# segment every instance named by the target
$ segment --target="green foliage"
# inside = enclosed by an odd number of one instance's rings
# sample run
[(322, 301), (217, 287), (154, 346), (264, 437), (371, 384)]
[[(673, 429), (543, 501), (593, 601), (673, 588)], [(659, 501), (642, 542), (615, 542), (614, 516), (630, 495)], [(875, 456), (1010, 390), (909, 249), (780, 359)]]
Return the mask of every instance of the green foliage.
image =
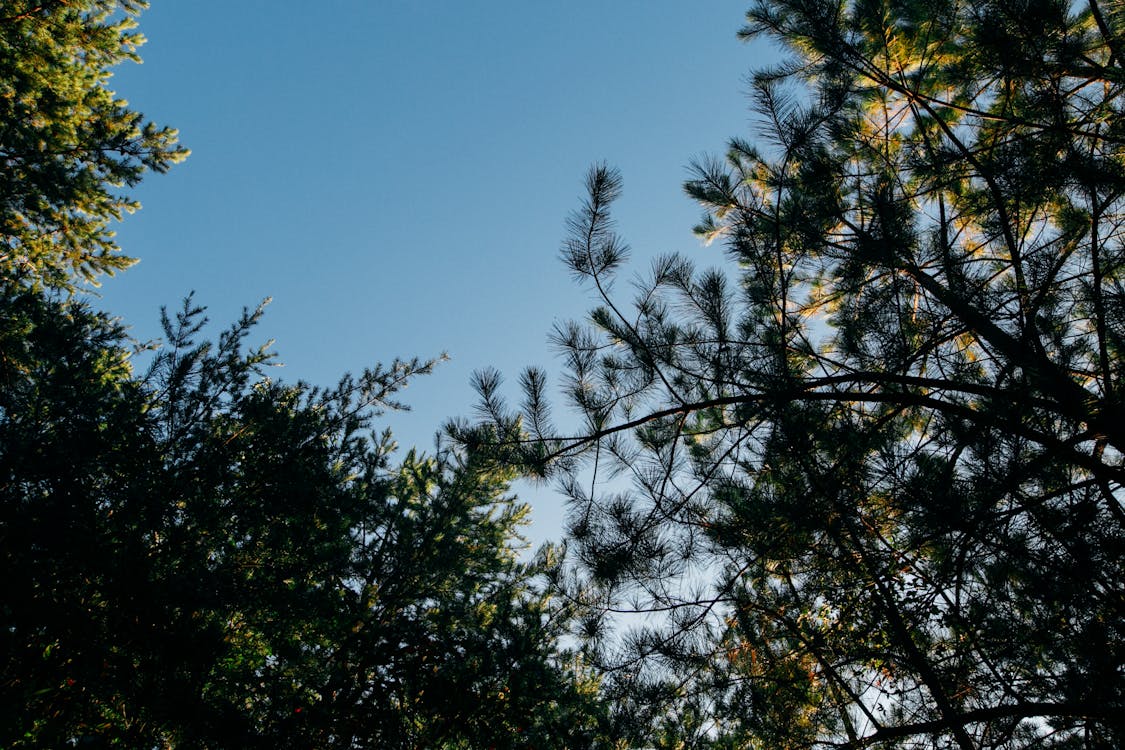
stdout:
[[(396, 362), (325, 389), (276, 383), (264, 375), (272, 357), (266, 348), (247, 349), (246, 338), (262, 310), (248, 311), (215, 341), (202, 340), (203, 310), (188, 301), (175, 316), (164, 315), (165, 343), (139, 353), (117, 324), (65, 295), (131, 263), (113, 242), (110, 225), (137, 206), (125, 193), (149, 170), (163, 171), (186, 155), (173, 130), (148, 123), (107, 88), (110, 67), (138, 57), (134, 18), (147, 4), (139, 0), (51, 0), (0, 3), (0, 567), (6, 584), (0, 614), (0, 745), (6, 748), (108, 747), (263, 748), (582, 748), (598, 742), (605, 727), (596, 684), (586, 667), (558, 646), (568, 610), (552, 603), (539, 584), (553, 564), (520, 562), (518, 532), (527, 510), (507, 494), (511, 472), (469, 452), (391, 462), (392, 439), (367, 431), (410, 378), (429, 371), (434, 362)], [(139, 354), (152, 363), (143, 377), (131, 369)]]
[(762, 0), (751, 9), (746, 37), (767, 37), (783, 47), (788, 59), (752, 78), (760, 126), (756, 142), (732, 141), (726, 161), (700, 163), (686, 190), (708, 209), (699, 232), (726, 245), (731, 268), (700, 273), (681, 257), (659, 259), (629, 308), (609, 293), (625, 253), (608, 216), (621, 179), (603, 166), (593, 170), (563, 258), (599, 297), (590, 324), (560, 328), (569, 400), (586, 421), (586, 434), (560, 439), (541, 409), (542, 376), (530, 377), (525, 408), (507, 411), (491, 378), (480, 382), (489, 424), (458, 432), (468, 443), (502, 442), (510, 459), (560, 476), (572, 499), (573, 568), (565, 586), (586, 607), (590, 658), (609, 669), (607, 687), (645, 727), (680, 726), (680, 742), (730, 747), (1114, 747), (1125, 743), (1125, 569), (1125, 420), (1121, 392), (1125, 313), (1123, 81), (1125, 17), (1116, 5), (1055, 1)]
[(148, 5), (140, 0), (13, 0), (0, 7), (0, 235), (0, 277), (7, 282), (70, 288), (78, 281), (96, 283), (97, 277), (129, 266), (134, 260), (120, 254), (109, 225), (138, 206), (121, 190), (135, 185), (147, 170), (164, 171), (189, 153), (176, 143), (176, 131), (147, 122), (107, 87), (111, 67), (127, 60), (139, 61), (136, 51), (144, 38), (134, 30), (134, 16)]
[(1, 608), (0, 745), (12, 748), (84, 745), (140, 747), (585, 747), (599, 731), (596, 683), (557, 648), (562, 616), (534, 583), (547, 562), (520, 563), (515, 545), (526, 509), (506, 495), (509, 473), (470, 455), (428, 460), (411, 453), (398, 465), (390, 462), (390, 437), (366, 436), (371, 418), (411, 376), (429, 371), (432, 362), (396, 362), (325, 390), (273, 382), (260, 372), (271, 357), (244, 342), (260, 311), (248, 312), (214, 343), (199, 341), (202, 310), (189, 304), (166, 321), (166, 345), (154, 352), (145, 378), (132, 376), (130, 345), (116, 325), (82, 306), (15, 289), (0, 299), (4, 344), (0, 361), (0, 523), (6, 591)]

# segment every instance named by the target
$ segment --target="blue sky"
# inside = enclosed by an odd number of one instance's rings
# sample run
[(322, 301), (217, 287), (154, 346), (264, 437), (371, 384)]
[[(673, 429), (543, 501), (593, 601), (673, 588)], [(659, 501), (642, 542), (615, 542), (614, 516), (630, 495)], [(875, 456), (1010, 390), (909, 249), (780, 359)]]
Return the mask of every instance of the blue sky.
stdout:
[[(178, 128), (193, 156), (166, 175), (151, 175), (135, 193), (145, 207), (119, 227), (119, 243), (142, 263), (103, 284), (101, 306), (126, 319), (139, 339), (158, 337), (158, 310), (194, 290), (216, 324), (232, 320), (243, 306), (273, 297), (258, 339), (276, 339), (284, 379), (326, 384), (376, 361), (448, 352), (453, 359), (403, 393), (415, 411), (386, 418), (402, 445), (428, 448), (445, 418), (471, 413), (473, 370), (495, 366), (513, 383), (527, 364), (555, 368), (547, 336), (554, 322), (583, 317), (590, 300), (557, 260), (567, 214), (579, 205), (585, 170), (599, 160), (620, 168), (626, 187), (615, 216), (640, 272), (654, 255), (680, 250), (704, 265), (723, 262), (719, 247), (703, 248), (690, 232), (701, 212), (680, 190), (692, 157), (721, 153), (728, 137), (750, 133), (752, 118), (745, 93), (747, 73), (768, 61), (762, 49), (736, 40), (748, 0), (571, 0), (567, 1), (334, 0), (313, 4), (291, 0), (157, 1), (141, 18), (144, 64), (119, 67), (111, 86), (147, 117)], [(548, 491), (523, 489), (535, 507), (536, 539), (553, 537), (560, 525), (556, 502)]]

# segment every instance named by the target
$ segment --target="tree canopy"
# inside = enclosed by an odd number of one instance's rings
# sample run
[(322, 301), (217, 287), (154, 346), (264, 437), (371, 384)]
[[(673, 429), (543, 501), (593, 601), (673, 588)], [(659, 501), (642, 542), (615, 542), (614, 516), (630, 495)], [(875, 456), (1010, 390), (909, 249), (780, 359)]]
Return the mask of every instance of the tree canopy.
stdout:
[(365, 436), (374, 409), (386, 407), (408, 378), (427, 371), (433, 363), (399, 362), (323, 390), (261, 378), (266, 353), (243, 346), (257, 313), (251, 311), (213, 343), (198, 341), (202, 310), (189, 306), (166, 322), (166, 340), (144, 378), (130, 375), (130, 349), (117, 325), (75, 303), (55, 302), (28, 291), (4, 297), (0, 311), (8, 339), (0, 369), (0, 521), (6, 588), (2, 611), (3, 704), (0, 743), (7, 747), (57, 747), (72, 743), (138, 747), (583, 747), (600, 730), (595, 682), (576, 662), (568, 667), (557, 646), (562, 623), (535, 581), (541, 565), (519, 561), (517, 529), (527, 509), (506, 496), (508, 472), (471, 457), (390, 461), (390, 439)]
[[(525, 372), (523, 404), (508, 408), (494, 373), (478, 376), (484, 422), (451, 428), (460, 444), (434, 457), (393, 458), (391, 438), (371, 428), (405, 383), (434, 363), (400, 360), (323, 389), (269, 378), (270, 351), (246, 345), (261, 310), (250, 310), (212, 342), (193, 300), (164, 319), (164, 342), (142, 347), (72, 292), (130, 263), (114, 243), (110, 224), (136, 205), (123, 191), (185, 156), (173, 130), (150, 124), (107, 88), (110, 67), (136, 56), (138, 0), (15, 0), (0, 9), (0, 553), (6, 589), (0, 604), (0, 744), (6, 747), (336, 747), (1093, 748), (1125, 745), (1125, 412), (1120, 381), (1125, 340), (1123, 92), (1125, 9), (1093, 0), (756, 0), (743, 36), (772, 40), (787, 57), (750, 81), (759, 120), (753, 138), (732, 140), (725, 158), (698, 162), (686, 191), (706, 208), (699, 235), (726, 248), (729, 264), (702, 272), (683, 256), (660, 257), (625, 302), (619, 278), (629, 256), (610, 214), (624, 183), (610, 167), (592, 169), (562, 257), (599, 300), (588, 321), (558, 326), (567, 400), (583, 422), (573, 436), (552, 427), (545, 372)], [(566, 550), (521, 561), (518, 530), (525, 511), (508, 490), (520, 470), (556, 476), (571, 502)], [(579, 652), (562, 647), (572, 623)]]
[(681, 741), (725, 747), (1110, 747), (1125, 743), (1125, 645), (1122, 356), (1125, 328), (1122, 231), (1124, 175), (1122, 110), (1125, 16), (1116, 4), (1046, 0), (761, 0), (750, 11), (744, 37), (769, 39), (786, 52), (783, 63), (755, 73), (751, 86), (759, 121), (752, 140), (732, 140), (726, 159), (697, 163), (686, 191), (707, 208), (699, 233), (724, 245), (730, 266), (698, 272), (685, 257), (661, 257), (627, 304), (615, 283), (629, 253), (609, 214), (623, 183), (614, 169), (595, 167), (563, 250), (565, 262), (600, 300), (589, 321), (559, 327), (568, 401), (584, 420), (581, 434), (563, 437), (549, 423), (545, 372), (525, 373), (523, 407), (507, 408), (493, 375), (479, 381), (488, 424), (455, 429), (463, 441), (505, 446), (511, 460), (560, 477), (571, 501), (571, 599), (588, 607), (587, 646), (627, 710), (657, 726), (679, 726)]

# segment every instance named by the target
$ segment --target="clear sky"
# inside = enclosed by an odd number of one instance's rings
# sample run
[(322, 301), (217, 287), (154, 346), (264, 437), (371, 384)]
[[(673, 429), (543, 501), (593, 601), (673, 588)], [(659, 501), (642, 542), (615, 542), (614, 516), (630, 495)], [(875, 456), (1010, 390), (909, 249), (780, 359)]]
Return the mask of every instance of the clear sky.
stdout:
[[(218, 326), (265, 297), (274, 297), (257, 339), (274, 338), (284, 366), (275, 376), (324, 384), (377, 361), (448, 352), (453, 359), (403, 393), (415, 411), (386, 418), (401, 445), (428, 448), (445, 418), (471, 413), (470, 374), (494, 366), (514, 382), (526, 364), (555, 369), (547, 334), (555, 321), (583, 317), (590, 300), (557, 259), (567, 214), (580, 204), (583, 176), (591, 164), (602, 160), (622, 170), (626, 188), (615, 215), (640, 272), (654, 255), (680, 250), (706, 265), (722, 262), (719, 247), (703, 248), (690, 232), (701, 212), (680, 190), (692, 157), (723, 152), (727, 138), (751, 132), (745, 76), (765, 61), (762, 49), (735, 39), (749, 0), (426, 0), (237, 0), (156, 0), (141, 20), (144, 64), (119, 67), (111, 85), (150, 119), (179, 128), (192, 157), (166, 175), (150, 175), (135, 194), (145, 207), (120, 225), (118, 240), (141, 263), (103, 284), (101, 305), (131, 323), (136, 338), (156, 338), (159, 306), (173, 307), (192, 289)], [(555, 500), (549, 491), (523, 489), (535, 508), (535, 539), (553, 538), (561, 526)]]

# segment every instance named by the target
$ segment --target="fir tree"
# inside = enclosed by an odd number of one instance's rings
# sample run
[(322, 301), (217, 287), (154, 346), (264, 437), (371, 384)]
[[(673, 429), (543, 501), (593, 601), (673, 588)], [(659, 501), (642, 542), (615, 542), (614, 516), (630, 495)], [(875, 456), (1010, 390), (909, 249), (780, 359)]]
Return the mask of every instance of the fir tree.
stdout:
[(137, 205), (123, 193), (150, 170), (163, 171), (185, 155), (173, 130), (149, 124), (107, 88), (110, 67), (136, 57), (135, 15), (148, 4), (135, 0), (17, 0), (0, 4), (0, 571), (0, 746), (7, 748), (109, 747), (262, 748), (582, 748), (599, 741), (604, 723), (594, 679), (558, 642), (568, 611), (552, 603), (540, 586), (551, 556), (522, 562), (519, 530), (527, 510), (508, 493), (510, 471), (469, 452), (392, 460), (390, 435), (369, 432), (374, 417), (397, 404), (395, 392), (434, 363), (412, 360), (346, 377), (330, 389), (276, 382), (265, 376), (270, 354), (245, 342), (261, 311), (249, 311), (214, 342), (203, 338), (203, 310), (189, 303), (165, 322), (165, 343), (142, 354), (152, 365), (142, 376), (134, 372), (138, 352), (120, 324), (93, 310), (70, 293), (132, 263), (114, 243), (110, 224)]
[(139, 61), (136, 50), (145, 40), (135, 29), (135, 17), (148, 3), (141, 0), (12, 0), (0, 6), (0, 279), (70, 289), (77, 281), (96, 282), (98, 276), (125, 268), (134, 261), (119, 252), (110, 225), (138, 206), (123, 190), (135, 186), (147, 170), (163, 172), (189, 153), (176, 143), (177, 131), (148, 122), (107, 86), (111, 68), (126, 60)]
[(9, 748), (84, 746), (230, 748), (591, 747), (603, 729), (595, 681), (558, 644), (566, 614), (548, 600), (539, 582), (550, 561), (520, 562), (518, 530), (527, 511), (508, 494), (508, 472), (472, 455), (390, 460), (391, 438), (369, 433), (370, 421), (411, 377), (429, 370), (429, 362), (397, 362), (323, 390), (264, 379), (265, 351), (244, 346), (257, 312), (249, 312), (215, 342), (200, 341), (201, 310), (190, 306), (166, 321), (167, 343), (144, 378), (131, 375), (129, 343), (115, 324), (75, 302), (53, 302), (30, 290), (0, 297), (5, 356), (0, 361), (0, 566), (6, 582), (0, 617), (0, 745)]

